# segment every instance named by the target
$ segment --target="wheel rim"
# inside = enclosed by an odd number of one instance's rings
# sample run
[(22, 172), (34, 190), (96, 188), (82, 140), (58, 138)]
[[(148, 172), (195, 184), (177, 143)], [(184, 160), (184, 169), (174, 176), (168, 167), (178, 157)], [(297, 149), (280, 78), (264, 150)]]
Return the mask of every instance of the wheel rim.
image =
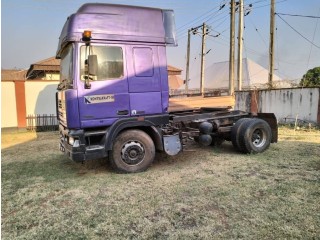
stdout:
[(263, 130), (259, 129), (257, 129), (253, 132), (252, 137), (252, 143), (255, 147), (259, 148), (264, 146), (266, 142), (266, 134)]
[(123, 147), (121, 153), (121, 157), (124, 162), (129, 165), (136, 165), (143, 161), (143, 159), (145, 155), (145, 151), (143, 145), (138, 142), (130, 141), (123, 145)]

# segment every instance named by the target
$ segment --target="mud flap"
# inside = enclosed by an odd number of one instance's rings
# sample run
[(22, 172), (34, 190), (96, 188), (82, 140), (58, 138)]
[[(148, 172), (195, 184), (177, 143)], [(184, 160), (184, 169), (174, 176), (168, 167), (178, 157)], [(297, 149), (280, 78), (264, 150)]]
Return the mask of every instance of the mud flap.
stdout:
[(178, 133), (174, 135), (169, 135), (163, 136), (164, 149), (167, 154), (172, 156), (177, 154), (182, 150), (182, 146), (179, 135)]

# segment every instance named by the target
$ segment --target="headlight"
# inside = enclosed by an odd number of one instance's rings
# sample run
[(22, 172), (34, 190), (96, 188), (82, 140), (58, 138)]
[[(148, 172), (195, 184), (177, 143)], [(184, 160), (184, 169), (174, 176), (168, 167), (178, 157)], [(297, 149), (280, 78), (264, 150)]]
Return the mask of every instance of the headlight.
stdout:
[(75, 140), (73, 146), (74, 147), (79, 147), (80, 145), (80, 141), (79, 140)]
[(80, 142), (78, 138), (70, 137), (68, 139), (68, 143), (74, 147), (79, 147), (80, 146)]
[(69, 137), (68, 139), (68, 143), (71, 145), (73, 145), (75, 140), (74, 139), (73, 137)]

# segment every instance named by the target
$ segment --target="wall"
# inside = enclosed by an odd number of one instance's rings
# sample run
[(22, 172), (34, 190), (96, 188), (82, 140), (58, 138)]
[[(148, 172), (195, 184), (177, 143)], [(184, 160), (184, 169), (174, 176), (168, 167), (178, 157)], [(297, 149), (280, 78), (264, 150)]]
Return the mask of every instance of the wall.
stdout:
[(249, 91), (238, 91), (236, 92), (235, 93), (235, 104), (234, 108), (235, 110), (239, 110), (247, 112), (252, 112), (251, 109), (251, 92)]
[(263, 90), (255, 91), (246, 91), (236, 92), (236, 99), (235, 110), (241, 110), (251, 112), (269, 112), (274, 113), (279, 121), (289, 120), (293, 120), (297, 117), (298, 119), (319, 124), (320, 124), (320, 88), (293, 88), (291, 89)]
[(45, 80), (41, 81), (33, 80), (28, 81), (22, 80), (2, 80), (1, 83), (1, 128), (6, 129), (25, 129), (27, 126), (27, 116), (40, 114), (41, 115), (48, 115), (52, 114), (56, 116), (55, 95), (56, 89), (59, 81), (51, 81)]
[[(236, 96), (235, 109), (250, 112), (274, 112), (279, 122), (280, 121), (287, 118), (295, 119), (298, 113), (298, 119), (314, 122), (320, 124), (320, 88), (294, 88), (292, 89), (262, 90), (256, 91), (246, 91), (236, 92)], [(26, 127), (25, 119), (28, 114), (56, 114), (55, 101), (55, 93), (59, 81), (45, 81), (2, 81), (1, 88), (1, 128), (22, 127)], [(25, 96), (21, 93), (25, 90)]]
[(57, 86), (59, 82), (57, 81), (39, 81), (34, 80), (30, 81), (26, 81), (25, 83), (26, 99), (26, 113), (27, 115), (34, 114), (56, 114), (55, 98), (55, 94)]
[(6, 128), (17, 127), (18, 125), (16, 106), (15, 89), (15, 83), (12, 81), (1, 82), (1, 128)]
[(60, 74), (50, 73), (46, 73), (45, 79), (43, 80), (55, 80), (59, 81), (60, 77)]

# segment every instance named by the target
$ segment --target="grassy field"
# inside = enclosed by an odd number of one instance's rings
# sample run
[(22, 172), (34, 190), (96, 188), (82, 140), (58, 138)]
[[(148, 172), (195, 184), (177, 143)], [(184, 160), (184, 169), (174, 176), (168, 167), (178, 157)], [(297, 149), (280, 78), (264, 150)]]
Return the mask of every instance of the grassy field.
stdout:
[(265, 153), (256, 155), (246, 155), (237, 153), (227, 141), (219, 148), (200, 148), (196, 145), (176, 157), (158, 156), (152, 167), (144, 173), (124, 175), (114, 173), (103, 160), (93, 161), (83, 164), (77, 164), (68, 159), (58, 151), (58, 133), (19, 133), (2, 135), (2, 178), (1, 191), (2, 239), (230, 239), (320, 239), (320, 130), (306, 131), (302, 130), (296, 131), (282, 127), (280, 131), (279, 143), (273, 144)]

